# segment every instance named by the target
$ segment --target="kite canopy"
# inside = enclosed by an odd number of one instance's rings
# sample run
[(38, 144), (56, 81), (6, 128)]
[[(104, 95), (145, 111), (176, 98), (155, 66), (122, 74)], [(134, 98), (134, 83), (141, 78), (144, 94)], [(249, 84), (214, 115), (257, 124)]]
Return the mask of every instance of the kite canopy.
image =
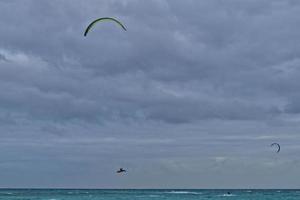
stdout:
[(280, 149), (280, 145), (277, 143), (273, 143), (269, 146), (273, 147), (273, 146), (277, 147), (277, 151), (275, 152), (279, 153), (281, 148)]
[(111, 21), (116, 23), (120, 26), (121, 26), (122, 29), (126, 31), (127, 30), (123, 24), (119, 21), (113, 18), (109, 17), (102, 17), (104, 18), (99, 18), (90, 23), (86, 29), (84, 33), (84, 36), (88, 35), (87, 34), (94, 25), (99, 22), (107, 21)]

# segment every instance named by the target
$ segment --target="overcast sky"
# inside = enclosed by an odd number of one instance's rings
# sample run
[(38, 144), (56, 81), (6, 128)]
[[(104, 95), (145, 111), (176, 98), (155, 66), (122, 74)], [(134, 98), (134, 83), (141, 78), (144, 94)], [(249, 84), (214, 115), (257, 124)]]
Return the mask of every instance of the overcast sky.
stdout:
[[(292, 0), (143, 0), (0, 0), (0, 187), (136, 188), (300, 188), (300, 183), (300, 25), (300, 1)], [(83, 34), (87, 25), (96, 18), (105, 16), (118, 18), (128, 28), (126, 32), (112, 22), (99, 23), (85, 38)], [(269, 147), (274, 141), (281, 144), (281, 152), (277, 154), (275, 148)], [(126, 168), (129, 173), (120, 176), (114, 173), (120, 167)]]

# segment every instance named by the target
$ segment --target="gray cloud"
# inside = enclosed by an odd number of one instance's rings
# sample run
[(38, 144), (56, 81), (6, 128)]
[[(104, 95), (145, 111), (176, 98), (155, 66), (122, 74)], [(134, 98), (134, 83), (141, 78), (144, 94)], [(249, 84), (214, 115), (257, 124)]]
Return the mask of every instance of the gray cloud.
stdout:
[[(198, 187), (227, 187), (223, 182), (230, 178), (233, 183), (229, 187), (299, 187), (300, 183), (293, 177), (298, 177), (299, 131), (299, 68), (299, 19), (300, 4), (296, 1), (263, 0), (229, 1), (216, 0), (208, 1), (173, 1), (151, 0), (101, 1), (91, 0), (41, 1), (35, 0), (7, 1), (1, 0), (0, 5), (0, 26), (5, 28), (0, 29), (0, 123), (1, 187)], [(83, 30), (92, 19), (103, 16), (113, 16), (121, 20), (128, 29), (127, 33), (110, 23), (99, 24), (87, 37), (83, 37)], [(126, 166), (132, 175), (120, 181), (112, 172), (120, 166)], [(281, 154), (274, 154), (268, 145), (276, 140), (283, 145)], [(283, 180), (281, 185), (274, 181), (274, 175)], [(240, 175), (233, 179), (232, 168)], [(202, 173), (195, 175), (195, 169)], [(246, 181), (237, 177), (247, 177)]]

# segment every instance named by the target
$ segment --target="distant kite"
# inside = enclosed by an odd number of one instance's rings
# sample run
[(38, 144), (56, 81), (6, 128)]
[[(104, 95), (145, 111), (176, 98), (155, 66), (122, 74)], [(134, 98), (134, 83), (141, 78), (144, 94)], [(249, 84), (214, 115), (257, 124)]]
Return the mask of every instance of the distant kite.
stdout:
[(88, 35), (87, 34), (94, 25), (99, 22), (106, 21), (110, 21), (114, 22), (119, 25), (122, 29), (126, 31), (127, 30), (123, 24), (119, 21), (113, 18), (109, 17), (102, 17), (104, 18), (99, 18), (90, 23), (86, 29), (84, 33), (84, 36)]
[(273, 143), (269, 146), (273, 147), (273, 146), (277, 147), (277, 151), (275, 152), (279, 153), (281, 148), (279, 144), (277, 143)]

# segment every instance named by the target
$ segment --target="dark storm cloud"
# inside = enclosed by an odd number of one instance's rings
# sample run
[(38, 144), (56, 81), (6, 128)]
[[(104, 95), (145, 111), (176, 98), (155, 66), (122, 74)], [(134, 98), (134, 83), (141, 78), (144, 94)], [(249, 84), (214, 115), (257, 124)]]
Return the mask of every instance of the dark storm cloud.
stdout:
[[(278, 164), (280, 169), (275, 169), (274, 173), (292, 166), (298, 151), (300, 147), (292, 142), (299, 140), (299, 82), (300, 28), (300, 5), (298, 1), (260, 0), (247, 0), (242, 2), (237, 0), (188, 1), (136, 0), (116, 1), (76, 0), (72, 1), (2, 0), (0, 4), (1, 17), (0, 22), (0, 118), (2, 142), (2, 162), (3, 174), (9, 174), (9, 168), (20, 170), (20, 163), (25, 164), (20, 173), (27, 172), (31, 174), (24, 178), (33, 186), (41, 182), (46, 186), (74, 186), (74, 180), (83, 180), (75, 187), (130, 187), (155, 186), (142, 171), (152, 164), (159, 171), (150, 175), (167, 179), (168, 174), (186, 170), (177, 177), (189, 177), (190, 183), (186, 180), (184, 186), (211, 186), (220, 179), (214, 173), (219, 170), (225, 173), (235, 165), (241, 172), (260, 179), (261, 174), (257, 172), (257, 164), (265, 172)], [(84, 30), (91, 20), (105, 16), (115, 17), (124, 23), (129, 30), (125, 32), (111, 23), (98, 24), (87, 37), (83, 37)], [(121, 183), (114, 177), (103, 172), (126, 164), (135, 170), (133, 182)], [(270, 140), (280, 140), (287, 152), (285, 159), (277, 162), (268, 160)], [(213, 169), (207, 173), (213, 176), (210, 183), (199, 183), (192, 177), (195, 169), (208, 170)], [(55, 180), (43, 182), (38, 177), (50, 178), (43, 173), (55, 174), (58, 178), (65, 173), (65, 181), (60, 183)], [(99, 176), (112, 180), (108, 183), (91, 180), (100, 168)], [(13, 186), (25, 185), (15, 176), (8, 183)], [(288, 176), (292, 180), (296, 172), (292, 170)], [(235, 183), (245, 184), (242, 179), (236, 178)], [(86, 177), (77, 173), (89, 170)], [(44, 169), (35, 171), (38, 166)]]

